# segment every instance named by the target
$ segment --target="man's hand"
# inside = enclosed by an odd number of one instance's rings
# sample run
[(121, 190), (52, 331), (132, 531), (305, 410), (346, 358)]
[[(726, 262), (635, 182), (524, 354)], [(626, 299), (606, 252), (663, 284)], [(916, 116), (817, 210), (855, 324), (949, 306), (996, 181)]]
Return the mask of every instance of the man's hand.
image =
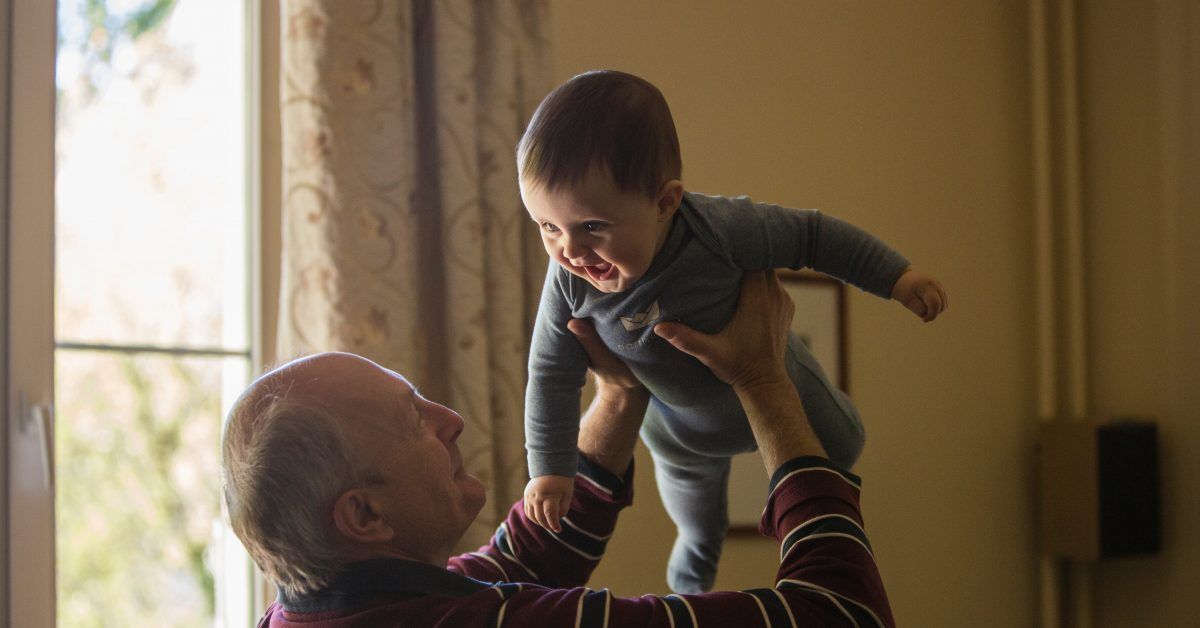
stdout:
[(568, 322), (568, 329), (575, 335), (587, 354), (591, 371), (596, 382), (596, 396), (581, 421), (577, 447), (581, 453), (619, 477), (623, 476), (631, 462), (638, 434), (649, 398), (649, 393), (624, 363), (605, 346), (592, 325), (585, 320), (573, 319)]
[(918, 316), (925, 322), (931, 322), (940, 314), (948, 308), (948, 298), (942, 284), (935, 278), (923, 272), (910, 268), (904, 272), (893, 287), (891, 297), (899, 302)]
[(641, 391), (645, 388), (624, 362), (623, 362), (605, 346), (589, 321), (578, 319), (572, 319), (567, 324), (568, 328), (584, 348), (589, 360), (588, 367), (595, 379), (598, 393), (612, 393), (619, 394), (629, 391)]
[(670, 322), (657, 324), (653, 331), (678, 349), (697, 358), (711, 370), (716, 377), (737, 389), (760, 381), (776, 378), (781, 372), (786, 379), (784, 361), (787, 335), (795, 306), (776, 278), (774, 271), (744, 273), (736, 312), (724, 330), (715, 335), (703, 334), (679, 323)]
[(798, 394), (787, 373), (784, 361), (787, 335), (794, 306), (772, 271), (746, 273), (743, 278), (737, 310), (726, 328), (716, 335), (703, 334), (677, 323), (663, 323), (656, 326), (655, 332), (679, 349), (695, 357), (711, 369), (718, 378), (732, 386), (744, 409), (755, 438), (768, 475), (773, 474), (786, 461), (799, 456), (827, 456), (808, 421)]
[(561, 518), (568, 513), (573, 493), (573, 478), (554, 475), (546, 475), (531, 479), (527, 485), (524, 495), (524, 509), (526, 516), (543, 528), (561, 533)]

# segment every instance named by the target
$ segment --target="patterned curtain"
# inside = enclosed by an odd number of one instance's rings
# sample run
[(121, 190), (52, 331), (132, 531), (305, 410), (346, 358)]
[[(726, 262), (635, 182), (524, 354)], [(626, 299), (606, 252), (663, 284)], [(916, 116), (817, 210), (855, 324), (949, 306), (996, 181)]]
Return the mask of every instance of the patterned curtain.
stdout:
[(460, 442), (466, 465), (489, 488), (489, 503), (463, 542), (463, 547), (477, 546), (489, 537), (525, 484), (522, 418), (528, 337), (547, 260), (521, 204), (516, 179), (514, 147), (532, 111), (549, 88), (546, 3), (534, 0), (289, 0), (283, 4), (282, 112), (284, 184), (279, 356), (285, 358), (322, 350), (342, 350), (364, 355), (407, 376), (428, 397), (458, 410), (469, 424)]

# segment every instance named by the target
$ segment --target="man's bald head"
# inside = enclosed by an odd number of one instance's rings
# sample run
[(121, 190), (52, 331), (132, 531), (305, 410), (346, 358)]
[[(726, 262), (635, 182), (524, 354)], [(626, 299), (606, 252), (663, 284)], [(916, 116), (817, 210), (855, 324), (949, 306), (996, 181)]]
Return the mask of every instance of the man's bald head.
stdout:
[(365, 358), (343, 353), (324, 353), (295, 360), (264, 375), (251, 384), (232, 407), (225, 430), (222, 461), (225, 499), (233, 529), (259, 566), (289, 594), (307, 592), (323, 586), (346, 562), (327, 513), (338, 496), (352, 486), (369, 483), (374, 479), (358, 458), (355, 445), (346, 428), (348, 422), (369, 420), (371, 387), (359, 385), (380, 368)]
[(290, 596), (322, 588), (349, 562), (385, 557), (402, 558), (441, 565), (485, 502), (485, 491), (479, 480), (465, 471), (457, 442), (465, 423), (456, 412), (422, 397), (404, 377), (363, 358), (345, 353), (325, 353), (297, 360), (266, 374), (251, 384), (231, 410), (223, 445), (224, 487), (232, 527), (261, 568)]

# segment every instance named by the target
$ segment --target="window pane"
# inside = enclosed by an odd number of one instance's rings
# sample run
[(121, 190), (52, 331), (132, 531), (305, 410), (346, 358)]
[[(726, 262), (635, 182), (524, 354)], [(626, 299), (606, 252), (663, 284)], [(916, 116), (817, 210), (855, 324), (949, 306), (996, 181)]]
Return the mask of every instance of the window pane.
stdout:
[(245, 358), (206, 358), (69, 351), (59, 351), (56, 358), (57, 418), (56, 428), (58, 611), (60, 626), (212, 626), (215, 608), (213, 577), (221, 572), (219, 543), (225, 532), (220, 516), (218, 475), (223, 383), (246, 380), (248, 368)]
[[(56, 140), (56, 340), (63, 342), (249, 350), (247, 192), (246, 0), (59, 0), (58, 98)], [(63, 350), (56, 352), (56, 515), (58, 610), (61, 625), (241, 626), (249, 621), (248, 561), (219, 515), (219, 434), (224, 409), (249, 378), (249, 359)]]
[(244, 0), (60, 0), (59, 90), (57, 134), (57, 245), (56, 328), (59, 341), (222, 347), (241, 350), (247, 347), (244, 295), (246, 291), (246, 176)]

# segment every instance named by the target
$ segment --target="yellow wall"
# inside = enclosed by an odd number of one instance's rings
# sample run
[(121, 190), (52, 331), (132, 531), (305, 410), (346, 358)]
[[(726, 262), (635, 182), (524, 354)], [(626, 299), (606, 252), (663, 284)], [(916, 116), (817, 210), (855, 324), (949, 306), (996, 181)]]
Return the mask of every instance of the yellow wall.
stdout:
[[(586, 68), (609, 67), (639, 74), (660, 86), (672, 107), (682, 142), (685, 185), (700, 192), (738, 194), (791, 206), (819, 208), (875, 232), (946, 283), (953, 306), (941, 321), (925, 326), (899, 306), (854, 290), (850, 303), (850, 382), (869, 431), (867, 449), (856, 470), (865, 477), (864, 513), (899, 623), (914, 626), (1024, 626), (1034, 624), (1037, 588), (1033, 530), (1033, 302), (1025, 3), (945, 0), (940, 2), (576, 2), (552, 4), (555, 80), (560, 81)], [(662, 573), (674, 531), (658, 503), (647, 458), (642, 457), (637, 504), (622, 520), (608, 557), (593, 582), (625, 595), (665, 589)], [(738, 540), (727, 545), (717, 586), (735, 588), (770, 585), (778, 559), (775, 545), (764, 540)]]
[(1200, 408), (1200, 204), (1200, 5), (1191, 0), (1163, 0), (1145, 5), (1106, 0), (1081, 5), (1081, 90), (1087, 231), (1090, 406), (1095, 417), (1130, 414), (1156, 417), (1160, 426), (1164, 551), (1162, 556), (1113, 560), (1101, 563), (1095, 573), (1098, 627), (1196, 625), (1195, 596), (1200, 580)]

